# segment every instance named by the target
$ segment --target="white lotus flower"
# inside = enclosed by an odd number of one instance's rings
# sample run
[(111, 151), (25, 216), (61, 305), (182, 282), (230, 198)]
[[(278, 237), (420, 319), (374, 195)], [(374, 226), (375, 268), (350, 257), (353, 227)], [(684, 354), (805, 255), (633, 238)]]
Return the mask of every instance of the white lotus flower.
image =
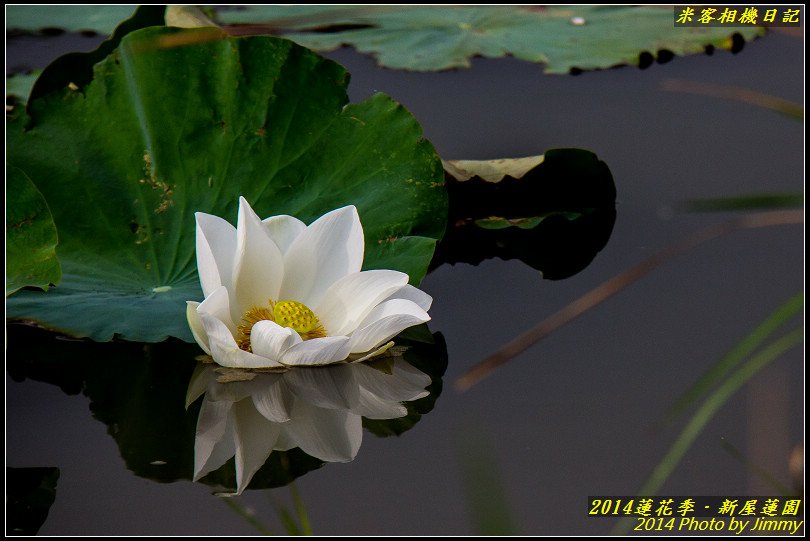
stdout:
[(186, 407), (204, 394), (196, 428), (194, 481), (221, 467), (231, 457), (235, 457), (237, 495), (244, 490), (257, 470), (263, 465), (273, 450), (287, 450), (298, 447), (308, 454), (326, 462), (349, 462), (356, 456), (362, 441), (362, 417), (373, 419), (390, 419), (406, 415), (407, 411), (401, 402), (419, 399), (429, 394), (425, 389), (432, 379), (400, 358), (394, 358), (390, 375), (362, 363), (340, 364), (327, 367), (299, 367), (282, 372), (261, 372), (219, 367), (213, 364), (199, 364), (193, 375), (187, 392)]
[(221, 366), (239, 368), (263, 368), (325, 365), (348, 360), (362, 360), (404, 329), (430, 320), (427, 312), (432, 301), (430, 296), (408, 284), (408, 275), (394, 270), (361, 270), (364, 253), (364, 237), (356, 207), (348, 206), (329, 212), (308, 226), (294, 217), (283, 215), (260, 220), (244, 198), (240, 198), (237, 228), (217, 216), (196, 212), (197, 232), (196, 244), (198, 269), (205, 300), (201, 303), (187, 301), (187, 317), (196, 342)]

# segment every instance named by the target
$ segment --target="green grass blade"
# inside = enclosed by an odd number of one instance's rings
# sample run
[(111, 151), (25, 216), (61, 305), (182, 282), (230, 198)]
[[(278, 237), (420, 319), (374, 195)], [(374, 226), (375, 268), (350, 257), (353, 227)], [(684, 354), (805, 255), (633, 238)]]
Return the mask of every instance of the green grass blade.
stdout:
[(669, 422), (679, 415), (703, 395), (724, 376), (757, 348), (777, 329), (802, 309), (803, 303), (803, 293), (799, 293), (790, 299), (776, 310), (707, 371), (685, 392), (665, 415), (665, 421)]
[(804, 195), (800, 193), (780, 193), (776, 194), (760, 194), (741, 196), (698, 199), (686, 201), (683, 205), (686, 211), (697, 212), (738, 211), (765, 210), (771, 210), (785, 208), (801, 208), (804, 204)]
[(507, 501), (505, 487), (497, 463), (496, 454), (483, 435), (470, 433), (459, 442), (458, 453), (465, 495), (470, 515), (477, 535), (517, 535)]
[(281, 520), (288, 535), (294, 536), (298, 536), (302, 534), (292, 515), (281, 505), (276, 505), (276, 510), (278, 515)]
[[(759, 371), (782, 354), (803, 341), (804, 337), (804, 330), (799, 328), (774, 341), (751, 358), (725, 381), (706, 399), (681, 432), (664, 457), (656, 467), (638, 494), (646, 496), (657, 492), (676, 467), (702, 430), (731, 396), (744, 384)], [(622, 520), (616, 526), (613, 533), (626, 534), (633, 520)]]
[(720, 445), (727, 453), (740, 462), (750, 471), (755, 474), (772, 487), (780, 494), (785, 497), (790, 497), (796, 495), (793, 491), (778, 480), (772, 474), (762, 467), (749, 460), (741, 451), (728, 441), (723, 440)]
[(257, 530), (260, 534), (271, 536), (275, 534), (265, 526), (262, 522), (257, 519), (253, 513), (248, 511), (245, 507), (238, 503), (235, 498), (229, 497), (221, 497), (222, 501), (231, 509)]
[(300, 530), (302, 535), (313, 535), (313, 532), (304, 503), (296, 484), (294, 482), (289, 485), (292, 497), (296, 514), (300, 525)]

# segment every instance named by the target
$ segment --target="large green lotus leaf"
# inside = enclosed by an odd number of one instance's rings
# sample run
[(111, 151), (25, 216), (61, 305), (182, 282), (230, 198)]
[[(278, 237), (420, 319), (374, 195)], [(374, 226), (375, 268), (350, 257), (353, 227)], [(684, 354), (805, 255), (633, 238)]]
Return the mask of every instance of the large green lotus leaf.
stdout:
[(129, 17), (136, 9), (136, 5), (108, 5), (104, 6), (92, 5), (8, 5), (6, 9), (6, 28), (32, 32), (47, 29), (58, 29), (77, 32), (82, 31), (89, 31), (101, 34), (110, 34), (119, 22)]
[(313, 6), (265, 6), (250, 5), (238, 10), (221, 11), (217, 18), (221, 23), (259, 25), (245, 30), (281, 33), (301, 44), (317, 50), (332, 50), (344, 45), (351, 45), (361, 52), (373, 54), (381, 66), (421, 71), (468, 67), (472, 56), (496, 58), (508, 55), (524, 60), (546, 64), (546, 73), (566, 73), (573, 69), (582, 70), (604, 68), (625, 64), (639, 65), (642, 52), (653, 54), (665, 50), (681, 55), (703, 52), (706, 46), (732, 48), (734, 32), (749, 40), (765, 32), (763, 28), (675, 27), (672, 6), (467, 6), (463, 7)]
[(34, 286), (48, 289), (49, 284), (58, 284), (61, 276), (60, 265), (55, 252), (57, 241), (57, 233), (51, 213), (43, 196), (31, 180), (19, 169), (7, 166), (6, 175), (6, 189), (9, 197), (13, 198), (14, 204), (6, 207), (6, 296), (26, 286)]
[(414, 285), (422, 279), (445, 224), (448, 208), (440, 161), (412, 115), (385, 95), (377, 95), (359, 104), (345, 105), (348, 75), (342, 67), (284, 39), (266, 37), (230, 38), (215, 29), (148, 28), (126, 35), (119, 49), (95, 68), (95, 79), (80, 92), (67, 88), (30, 101), (27, 113), (15, 109), (8, 130), (8, 162), (24, 170), (46, 196), (59, 232), (63, 282), (46, 293), (22, 291), (8, 298), (7, 316), (35, 321), (68, 334), (104, 341), (116, 335), (128, 340), (156, 342), (170, 336), (192, 341), (185, 319), (185, 300), (202, 300), (196, 269), (194, 211), (202, 211), (236, 221), (239, 194), (245, 196), (260, 216), (292, 214), (308, 223), (327, 211), (348, 204), (356, 204), (365, 230), (366, 250), (365, 268), (393, 268), (408, 273)]
[(93, 66), (102, 61), (114, 50), (118, 47), (123, 37), (129, 33), (139, 29), (151, 26), (163, 26), (165, 6), (146, 5), (138, 7), (130, 17), (117, 25), (112, 35), (98, 46), (95, 50), (87, 52), (73, 52), (62, 55), (47, 66), (36, 80), (30, 92), (29, 99), (33, 99), (54, 91), (58, 91), (69, 85), (75, 90), (84, 88), (93, 79)]

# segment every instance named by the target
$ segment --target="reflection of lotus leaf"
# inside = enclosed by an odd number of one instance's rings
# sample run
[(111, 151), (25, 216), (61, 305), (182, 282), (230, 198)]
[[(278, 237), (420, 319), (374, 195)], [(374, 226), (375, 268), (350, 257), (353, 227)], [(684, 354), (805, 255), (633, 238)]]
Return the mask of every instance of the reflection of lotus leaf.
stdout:
[(349, 462), (357, 455), (362, 439), (362, 419), (390, 419), (405, 416), (408, 412), (401, 402), (419, 399), (429, 394), (425, 389), (432, 379), (400, 358), (394, 358), (389, 369), (380, 370), (365, 363), (358, 363), (312, 368), (299, 367), (285, 372), (263, 372), (228, 369), (211, 364), (199, 364), (192, 377), (187, 392), (187, 405), (204, 396), (197, 424), (195, 447), (195, 481), (221, 467), (230, 457), (235, 457), (237, 493), (241, 493), (274, 450), (286, 451), (298, 447), (314, 457), (329, 462)]
[[(31, 380), (57, 386), (68, 395), (82, 394), (88, 397), (94, 418), (107, 426), (108, 434), (114, 439), (127, 468), (139, 477), (165, 483), (192, 478), (196, 428), (202, 399), (185, 408), (185, 396), (198, 397), (207, 389), (211, 376), (199, 378), (197, 394), (187, 393), (191, 376), (198, 364), (191, 359), (199, 352), (198, 346), (177, 341), (146, 345), (128, 342), (97, 343), (89, 341), (65, 341), (48, 331), (11, 323), (8, 327), (7, 373), (13, 381)], [(408, 415), (389, 419), (374, 419), (368, 416), (362, 418), (362, 427), (377, 436), (399, 435), (409, 430), (432, 410), (442, 390), (442, 377), (447, 367), (446, 345), (440, 333), (431, 334), (425, 326), (410, 329), (396, 339), (397, 349), (407, 348), (403, 354), (404, 361), (430, 376), (429, 395), (404, 403)], [(296, 447), (289, 451), (274, 451), (249, 481), (252, 489), (281, 487), (324, 464)], [(237, 485), (236, 469), (229, 459), (225, 465), (205, 476), (201, 482), (235, 492)], [(373, 364), (384, 369), (395, 360), (389, 356)], [(236, 372), (222, 375), (237, 376)], [(404, 370), (415, 371), (405, 365)]]
[(444, 263), (462, 262), (476, 264), (488, 258), (518, 259), (542, 272), (543, 278), (557, 280), (570, 277), (587, 267), (611, 236), (616, 214), (616, 187), (609, 167), (590, 151), (574, 148), (550, 149), (542, 155), (517, 159), (445, 161), (446, 181), (450, 202), (448, 229), (431, 263), (433, 269)]

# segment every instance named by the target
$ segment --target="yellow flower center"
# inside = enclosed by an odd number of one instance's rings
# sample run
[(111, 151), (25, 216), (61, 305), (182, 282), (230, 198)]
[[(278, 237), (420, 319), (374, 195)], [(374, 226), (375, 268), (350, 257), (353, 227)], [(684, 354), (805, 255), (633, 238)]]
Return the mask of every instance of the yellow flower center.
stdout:
[(273, 321), (283, 327), (288, 327), (296, 331), (303, 340), (307, 340), (326, 336), (326, 331), (313, 311), (302, 303), (290, 300), (283, 300), (276, 303), (269, 299), (267, 307), (250, 307), (241, 318), (243, 323), (238, 326), (236, 340), (239, 347), (246, 351), (252, 351), (250, 340), (251, 331), (253, 326), (260, 321), (266, 320)]
[(275, 322), (282, 326), (291, 328), (303, 336), (303, 335), (312, 331), (318, 327), (320, 323), (316, 315), (305, 305), (296, 301), (286, 300), (275, 303), (274, 310)]

